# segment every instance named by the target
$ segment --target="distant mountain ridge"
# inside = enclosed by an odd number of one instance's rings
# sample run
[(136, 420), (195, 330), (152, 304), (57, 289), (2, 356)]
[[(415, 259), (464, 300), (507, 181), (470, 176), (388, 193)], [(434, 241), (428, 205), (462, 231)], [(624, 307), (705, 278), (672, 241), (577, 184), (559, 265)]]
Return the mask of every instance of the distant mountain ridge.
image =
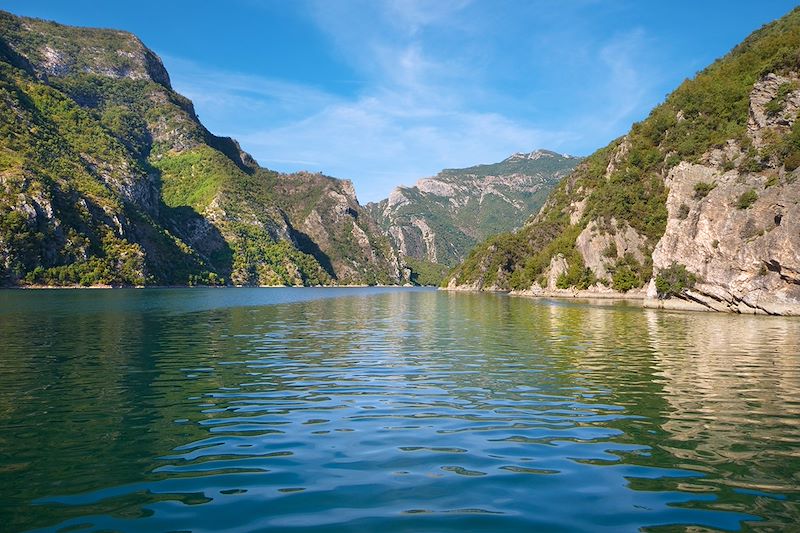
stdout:
[(197, 284), (289, 285), (402, 283), (407, 279), (392, 247), (356, 199), (351, 183), (310, 173), (280, 174), (260, 167), (233, 139), (212, 135), (200, 122), (190, 101), (172, 89), (169, 76), (160, 59), (135, 36), (122, 31), (72, 27), (0, 11), (0, 285), (100, 285)]
[(540, 208), (551, 189), (579, 163), (581, 158), (545, 150), (536, 150), (529, 153), (516, 153), (498, 163), (478, 165), (462, 169), (445, 169), (435, 176), (419, 180), (414, 186), (395, 188), (386, 200), (367, 204), (367, 208), (381, 227), (390, 237), (401, 256), (451, 266), (461, 261), (476, 243), (492, 235), (516, 228)]

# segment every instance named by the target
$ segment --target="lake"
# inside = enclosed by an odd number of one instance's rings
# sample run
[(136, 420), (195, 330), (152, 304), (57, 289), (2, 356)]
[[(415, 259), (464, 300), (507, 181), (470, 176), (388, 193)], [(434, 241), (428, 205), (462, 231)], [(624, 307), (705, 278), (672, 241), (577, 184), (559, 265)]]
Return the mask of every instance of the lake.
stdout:
[(336, 289), (225, 289), (55, 290), (0, 292), (0, 530), (239, 531), (581, 531), (786, 530), (800, 523), (800, 319), (643, 310), (632, 303), (594, 304), (396, 288)]

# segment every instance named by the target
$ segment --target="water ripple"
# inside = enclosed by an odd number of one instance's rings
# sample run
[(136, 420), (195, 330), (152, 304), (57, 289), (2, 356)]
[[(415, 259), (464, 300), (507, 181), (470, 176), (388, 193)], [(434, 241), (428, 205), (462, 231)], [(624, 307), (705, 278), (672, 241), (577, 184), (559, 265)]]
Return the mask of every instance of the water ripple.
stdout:
[[(11, 530), (77, 528), (123, 530), (395, 530), (399, 531), (496, 530), (630, 531), (686, 528), (783, 530), (800, 521), (800, 321), (794, 319), (666, 313), (618, 305), (597, 306), (480, 295), (395, 290), (325, 291), (131, 291), (130, 300), (119, 299), (119, 292), (14, 293), (0, 302), (0, 519)], [(219, 307), (208, 297), (222, 293)]]

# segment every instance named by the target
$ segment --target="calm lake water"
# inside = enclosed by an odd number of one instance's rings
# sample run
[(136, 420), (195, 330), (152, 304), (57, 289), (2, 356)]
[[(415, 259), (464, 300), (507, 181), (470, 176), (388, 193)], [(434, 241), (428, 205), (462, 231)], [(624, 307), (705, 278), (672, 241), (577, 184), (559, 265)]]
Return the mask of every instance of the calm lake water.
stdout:
[(800, 319), (663, 312), (621, 304), (591, 305), (484, 294), (457, 294), (405, 289), (157, 289), (145, 290), (0, 291), (0, 530), (241, 531), (569, 531), (798, 530), (800, 519)]

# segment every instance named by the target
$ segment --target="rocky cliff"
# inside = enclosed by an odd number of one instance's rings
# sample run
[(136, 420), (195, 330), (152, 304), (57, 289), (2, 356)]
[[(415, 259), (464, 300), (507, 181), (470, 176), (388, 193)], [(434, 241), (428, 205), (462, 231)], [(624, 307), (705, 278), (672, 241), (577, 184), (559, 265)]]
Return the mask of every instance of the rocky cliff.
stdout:
[(499, 163), (459, 169), (446, 169), (433, 177), (420, 180), (414, 187), (398, 187), (383, 201), (368, 205), (369, 210), (392, 240), (401, 255), (420, 260), (452, 266), (463, 260), (467, 252), (478, 242), (492, 235), (514, 229), (523, 224), (531, 212), (538, 210), (553, 187), (576, 166), (580, 158), (544, 150), (537, 150), (530, 153), (517, 153)]
[[(233, 139), (214, 136), (200, 123), (190, 101), (172, 90), (169, 77), (159, 58), (136, 37), (125, 32), (70, 27), (0, 12), (0, 279), (0, 284), (115, 285), (222, 283), (248, 284), (395, 283), (402, 281), (397, 258), (373, 223), (368, 223), (349, 183), (327, 178), (279, 174), (260, 167)], [(300, 213), (295, 207), (312, 197), (318, 200), (309, 213)], [(336, 245), (349, 234), (355, 245), (344, 249)]]
[(542, 210), (517, 232), (498, 236), (479, 245), (448, 281), (450, 288), (513, 289), (537, 294), (584, 291), (647, 291), (648, 305), (771, 314), (800, 314), (800, 182), (800, 120), (800, 11), (795, 11), (755, 32), (729, 54), (683, 84), (626, 135), (590, 156), (551, 194)]
[(316, 173), (301, 172), (289, 175), (279, 175), (272, 185), (278, 203), (289, 218), (294, 229), (300, 248), (313, 256), (342, 283), (392, 284), (406, 278), (399, 260), (389, 241), (366, 210), (359, 204), (352, 183), (348, 180), (339, 180)]

